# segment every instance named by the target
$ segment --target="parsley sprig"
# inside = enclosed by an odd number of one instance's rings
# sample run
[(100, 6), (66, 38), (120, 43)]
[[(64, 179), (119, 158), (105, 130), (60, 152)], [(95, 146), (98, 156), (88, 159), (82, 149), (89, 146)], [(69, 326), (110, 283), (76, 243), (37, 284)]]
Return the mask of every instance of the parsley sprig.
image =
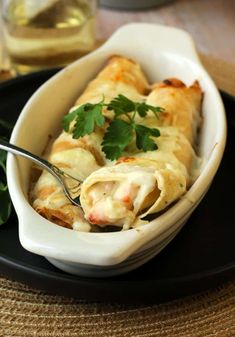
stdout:
[[(137, 148), (144, 151), (155, 150), (158, 148), (152, 137), (160, 137), (160, 131), (155, 128), (151, 128), (137, 123), (135, 118), (137, 114), (142, 118), (144, 118), (149, 110), (153, 112), (156, 118), (159, 118), (159, 113), (165, 110), (160, 107), (156, 107), (142, 102), (135, 102), (127, 98), (126, 96), (120, 94), (109, 103), (104, 103), (104, 99), (97, 104), (87, 103), (80, 106), (64, 117), (62, 122), (64, 130), (67, 132), (71, 132), (74, 138), (76, 139), (92, 133), (96, 127), (103, 127), (105, 123), (105, 119), (102, 113), (104, 107), (107, 107), (107, 110), (114, 112), (114, 118), (109, 125), (105, 132), (102, 144), (102, 149), (108, 159), (113, 160), (118, 159), (123, 153), (126, 147), (135, 139)], [(71, 128), (71, 121), (75, 121), (74, 122)]]
[(64, 117), (62, 122), (64, 130), (68, 132), (70, 127), (70, 123), (75, 119), (75, 123), (72, 130), (73, 136), (76, 139), (84, 136), (87, 134), (91, 134), (94, 130), (96, 126), (102, 127), (105, 123), (105, 119), (102, 114), (102, 110), (104, 105), (103, 101), (96, 104), (87, 103), (80, 106), (70, 113), (65, 116)]

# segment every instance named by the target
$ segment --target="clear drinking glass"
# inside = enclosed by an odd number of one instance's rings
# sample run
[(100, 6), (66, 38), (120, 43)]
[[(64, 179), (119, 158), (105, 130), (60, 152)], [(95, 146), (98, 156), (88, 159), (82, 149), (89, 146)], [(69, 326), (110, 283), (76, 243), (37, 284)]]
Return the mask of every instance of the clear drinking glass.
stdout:
[(61, 67), (68, 64), (91, 51), (95, 46), (95, 19), (97, 7), (97, 0), (3, 0), (2, 7), (2, 14), (3, 18), (5, 43), (12, 65), (16, 72), (22, 74), (42, 69), (53, 67)]

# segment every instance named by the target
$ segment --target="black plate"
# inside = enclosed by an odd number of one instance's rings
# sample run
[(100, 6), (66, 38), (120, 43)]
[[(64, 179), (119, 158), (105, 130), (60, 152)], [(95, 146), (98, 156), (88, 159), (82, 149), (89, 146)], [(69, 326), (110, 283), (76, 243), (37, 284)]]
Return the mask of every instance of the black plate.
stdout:
[[(228, 127), (228, 139), (225, 154), (220, 168), (208, 193), (182, 230), (177, 236), (159, 255), (143, 266), (134, 271), (121, 276), (105, 279), (96, 279), (73, 276), (65, 273), (55, 268), (44, 258), (28, 252), (21, 247), (18, 237), (18, 224), (17, 217), (13, 213), (8, 223), (0, 227), (0, 273), (15, 280), (23, 282), (33, 287), (53, 293), (76, 297), (83, 300), (96, 301), (143, 302), (157, 302), (170, 299), (204, 290), (231, 279), (235, 276), (235, 251), (234, 247), (235, 227), (234, 203), (235, 179), (235, 145), (234, 141), (235, 129), (235, 99), (227, 94), (222, 93), (223, 100), (227, 111)], [(52, 70), (32, 74), (3, 83), (0, 87), (0, 117), (12, 122), (16, 120), (25, 102), (40, 85), (56, 72)]]

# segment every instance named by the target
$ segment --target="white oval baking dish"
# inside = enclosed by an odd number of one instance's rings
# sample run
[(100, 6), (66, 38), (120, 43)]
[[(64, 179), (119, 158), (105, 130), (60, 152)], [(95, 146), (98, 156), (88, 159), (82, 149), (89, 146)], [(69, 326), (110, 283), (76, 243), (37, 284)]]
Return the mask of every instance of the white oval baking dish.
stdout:
[(60, 126), (61, 118), (69, 109), (79, 94), (100, 69), (110, 55), (119, 54), (132, 58), (139, 62), (151, 81), (160, 81), (169, 77), (177, 77), (189, 85), (197, 78), (204, 92), (203, 111), (203, 124), (200, 134), (200, 143), (199, 148), (200, 154), (205, 159), (201, 174), (187, 193), (175, 204), (162, 214), (148, 224), (137, 229), (131, 229), (126, 231), (109, 233), (92, 233), (78, 232), (57, 226), (40, 216), (31, 206), (28, 201), (28, 195), (31, 163), (23, 158), (17, 158), (9, 153), (7, 163), (7, 177), (10, 194), (19, 219), (19, 233), (20, 241), (24, 248), (32, 252), (46, 257), (49, 261), (62, 270), (75, 274), (94, 277), (111, 276), (129, 271), (144, 263), (157, 254), (171, 241), (197, 206), (207, 191), (219, 166), (223, 154), (226, 138), (226, 126), (224, 108), (217, 88), (201, 64), (196, 52), (192, 38), (185, 32), (175, 28), (152, 24), (134, 23), (122, 27), (114, 33), (110, 39), (100, 48), (65, 68), (50, 79), (37, 90), (28, 102), (21, 113), (12, 133), (11, 142), (36, 154), (41, 154), (48, 140), (48, 135), (56, 133)]

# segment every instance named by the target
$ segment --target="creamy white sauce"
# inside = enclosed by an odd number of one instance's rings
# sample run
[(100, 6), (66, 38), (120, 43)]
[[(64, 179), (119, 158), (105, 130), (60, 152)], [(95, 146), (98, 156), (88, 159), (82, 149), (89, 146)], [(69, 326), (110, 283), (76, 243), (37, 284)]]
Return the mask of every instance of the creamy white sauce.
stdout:
[[(94, 157), (89, 151), (85, 150), (82, 148), (72, 148), (74, 149), (70, 149), (63, 151), (54, 153), (51, 157), (51, 162), (60, 167), (62, 167), (62, 170), (67, 173), (76, 178), (79, 180), (83, 180), (88, 176), (94, 171), (100, 168), (100, 167), (97, 163)], [(63, 166), (64, 163), (64, 168)], [(68, 166), (70, 167), (65, 167)]]
[(91, 225), (87, 222), (84, 221), (83, 223), (81, 220), (79, 221), (74, 222), (72, 226), (73, 228), (73, 230), (84, 232), (90, 232), (91, 228)]

